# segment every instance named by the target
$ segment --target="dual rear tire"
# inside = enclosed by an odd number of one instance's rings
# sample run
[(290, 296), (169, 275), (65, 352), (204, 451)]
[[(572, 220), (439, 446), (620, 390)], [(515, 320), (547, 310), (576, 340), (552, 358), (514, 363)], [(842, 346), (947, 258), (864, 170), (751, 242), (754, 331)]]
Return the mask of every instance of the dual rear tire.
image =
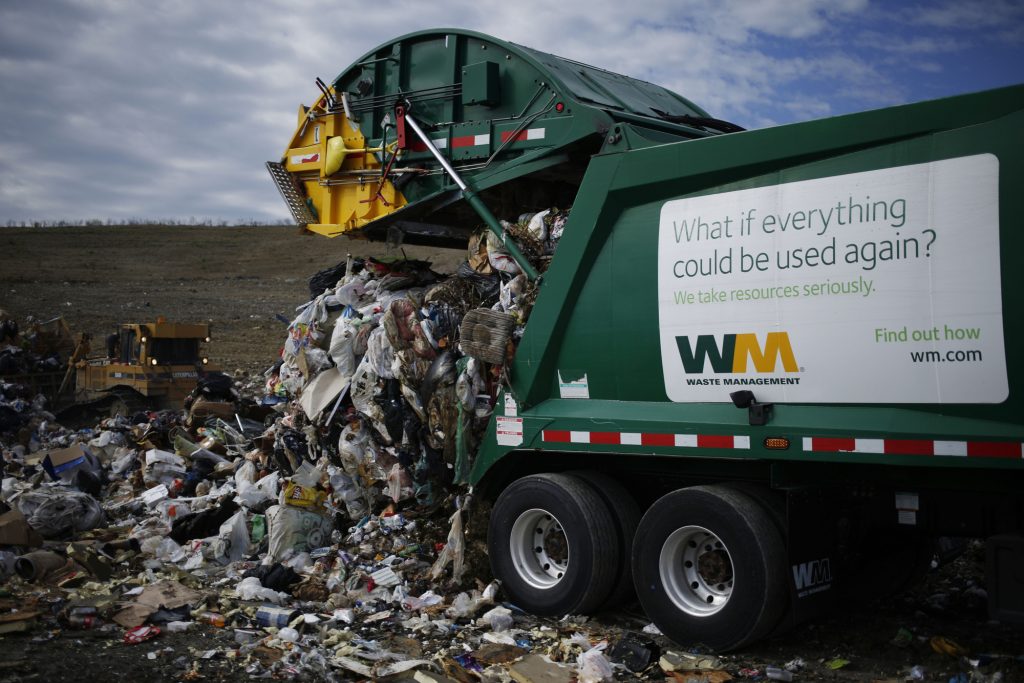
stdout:
[(564, 474), (538, 474), (519, 479), (509, 486), (496, 501), (490, 517), (488, 542), (491, 567), (514, 603), (532, 613), (542, 615), (585, 614), (597, 610), (609, 594), (617, 577), (619, 550), (612, 514), (597, 492), (580, 478)]
[(631, 598), (633, 584), (645, 612), (665, 635), (680, 643), (702, 643), (718, 651), (735, 650), (768, 634), (781, 618), (788, 603), (785, 548), (779, 528), (768, 511), (747, 494), (724, 486), (702, 486), (676, 490), (660, 498), (640, 520), (636, 504), (619, 482), (596, 472), (530, 475), (512, 483), (497, 499), (490, 518), (488, 543), (492, 570), (515, 605), (538, 615), (586, 614)]
[(633, 543), (633, 570), (638, 597), (648, 616), (672, 640), (683, 643), (700, 642), (717, 651), (733, 651), (768, 635), (782, 617), (788, 604), (785, 548), (780, 532), (768, 512), (749, 495), (723, 486), (703, 486), (677, 490), (662, 497), (644, 515)]

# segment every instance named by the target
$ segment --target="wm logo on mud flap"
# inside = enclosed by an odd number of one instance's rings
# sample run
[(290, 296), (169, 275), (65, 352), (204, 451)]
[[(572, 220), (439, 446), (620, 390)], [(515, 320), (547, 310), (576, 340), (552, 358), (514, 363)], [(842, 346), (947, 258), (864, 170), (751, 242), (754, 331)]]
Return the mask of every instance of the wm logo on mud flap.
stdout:
[(720, 347), (714, 335), (699, 335), (691, 347), (690, 336), (677, 336), (676, 339), (685, 373), (703, 373), (709, 361), (714, 373), (746, 373), (749, 361), (757, 373), (773, 373), (780, 359), (784, 371), (795, 373), (799, 370), (787, 332), (768, 332), (762, 348), (755, 333), (731, 334), (723, 335)]
[(832, 578), (829, 557), (791, 566), (795, 586), (797, 590), (798, 597), (805, 597), (831, 588)]

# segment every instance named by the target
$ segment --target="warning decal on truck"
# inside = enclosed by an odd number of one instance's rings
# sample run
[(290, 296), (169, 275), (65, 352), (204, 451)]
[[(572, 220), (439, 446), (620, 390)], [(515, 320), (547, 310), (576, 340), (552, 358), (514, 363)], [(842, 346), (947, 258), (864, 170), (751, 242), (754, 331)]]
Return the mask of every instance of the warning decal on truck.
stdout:
[(660, 218), (658, 264), (660, 336), (666, 394), (676, 402), (729, 402), (729, 393), (747, 387), (760, 402), (871, 403), (998, 403), (1008, 396), (1003, 336), (1000, 279), (997, 157), (986, 154), (669, 201), (663, 205)]

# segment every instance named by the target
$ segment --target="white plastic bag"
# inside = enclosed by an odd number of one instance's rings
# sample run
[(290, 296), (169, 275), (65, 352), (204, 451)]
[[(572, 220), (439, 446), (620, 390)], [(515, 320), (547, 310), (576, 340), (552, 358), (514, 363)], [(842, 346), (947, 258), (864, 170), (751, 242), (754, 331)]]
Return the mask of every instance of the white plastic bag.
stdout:
[(343, 318), (337, 322), (332, 333), (328, 354), (344, 377), (350, 377), (354, 374), (356, 367), (356, 359), (353, 349), (353, 342), (356, 335), (356, 329), (349, 320)]
[(367, 342), (367, 351), (364, 358), (368, 360), (373, 373), (381, 378), (390, 379), (394, 376), (391, 370), (394, 359), (394, 350), (383, 326), (379, 326), (370, 333)]
[(183, 548), (170, 537), (163, 537), (156, 547), (153, 553), (156, 558), (165, 561), (175, 563), (180, 562), (186, 558), (186, 554)]
[(259, 600), (267, 601), (280, 605), (289, 597), (288, 595), (263, 586), (258, 578), (254, 576), (243, 579), (236, 587), (236, 591), (240, 599), (248, 601)]
[(331, 484), (333, 490), (332, 497), (336, 504), (343, 505), (350, 520), (356, 521), (368, 514), (369, 510), (366, 500), (367, 496), (365, 491), (360, 487), (358, 483), (345, 473), (335, 469), (330, 478)]
[(392, 467), (387, 478), (388, 490), (388, 494), (392, 499), (396, 503), (412, 498), (415, 494), (411, 477), (405, 469), (399, 464), (395, 463)]
[(481, 616), (481, 621), (489, 625), (492, 631), (497, 632), (503, 632), (509, 630), (513, 624), (513, 619), (511, 611), (507, 608), (499, 606), (493, 608)]
[(604, 656), (602, 652), (606, 644), (602, 643), (580, 654), (577, 660), (578, 683), (601, 683), (613, 680), (614, 674), (612, 666)]
[(302, 354), (307, 372), (306, 377), (307, 381), (315, 377), (325, 370), (331, 367), (331, 359), (327, 352), (320, 348), (305, 348)]
[(463, 534), (463, 527), (461, 513), (461, 509), (457, 509), (451, 517), (451, 527), (447, 538), (447, 542), (431, 569), (430, 576), (435, 580), (439, 578), (447, 565), (452, 563), (452, 578), (455, 583), (460, 583), (464, 568), (465, 540)]
[(543, 242), (548, 238), (548, 231), (545, 219), (550, 212), (550, 208), (534, 215), (530, 220), (527, 227), (532, 236)]
[(291, 481), (297, 485), (306, 488), (313, 488), (320, 482), (323, 476), (323, 472), (311, 464), (307, 461), (303, 461), (301, 465), (297, 468), (291, 477)]
[(277, 499), (279, 492), (279, 473), (276, 471), (264, 477), (254, 484), (243, 482), (239, 484), (235, 501), (248, 508), (254, 508), (269, 501)]
[(234, 479), (239, 490), (242, 490), (243, 484), (255, 484), (256, 470), (255, 464), (251, 461), (247, 460), (234, 472)]
[(220, 526), (217, 538), (224, 544), (221, 545), (222, 551), (217, 553), (221, 562), (235, 562), (240, 560), (248, 553), (250, 541), (245, 511), (239, 511)]
[[(492, 232), (488, 231), (487, 236), (488, 261), (493, 269), (514, 275), (520, 273), (521, 271), (519, 266), (505, 249), (502, 243), (502, 238), (497, 236)], [(511, 241), (511, 236), (505, 238)]]
[(443, 598), (432, 591), (427, 591), (418, 597), (406, 596), (401, 601), (402, 609), (408, 611), (417, 611), (443, 603)]
[(276, 505), (269, 508), (266, 512), (268, 527), (268, 555), (271, 561), (280, 561), (291, 552), (301, 552), (329, 544), (333, 525), (331, 518), (290, 506)]

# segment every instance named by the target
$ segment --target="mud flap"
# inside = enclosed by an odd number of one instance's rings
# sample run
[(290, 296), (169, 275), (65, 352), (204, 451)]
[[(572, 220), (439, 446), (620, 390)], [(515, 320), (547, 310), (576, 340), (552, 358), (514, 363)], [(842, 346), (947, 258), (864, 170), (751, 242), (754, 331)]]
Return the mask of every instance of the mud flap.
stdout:
[(787, 495), (788, 545), (788, 569), (787, 578), (790, 594), (790, 609), (785, 619), (787, 623), (780, 625), (784, 629), (819, 616), (829, 610), (835, 603), (837, 595), (834, 585), (834, 571), (838, 567), (836, 521), (820, 489), (790, 490)]

